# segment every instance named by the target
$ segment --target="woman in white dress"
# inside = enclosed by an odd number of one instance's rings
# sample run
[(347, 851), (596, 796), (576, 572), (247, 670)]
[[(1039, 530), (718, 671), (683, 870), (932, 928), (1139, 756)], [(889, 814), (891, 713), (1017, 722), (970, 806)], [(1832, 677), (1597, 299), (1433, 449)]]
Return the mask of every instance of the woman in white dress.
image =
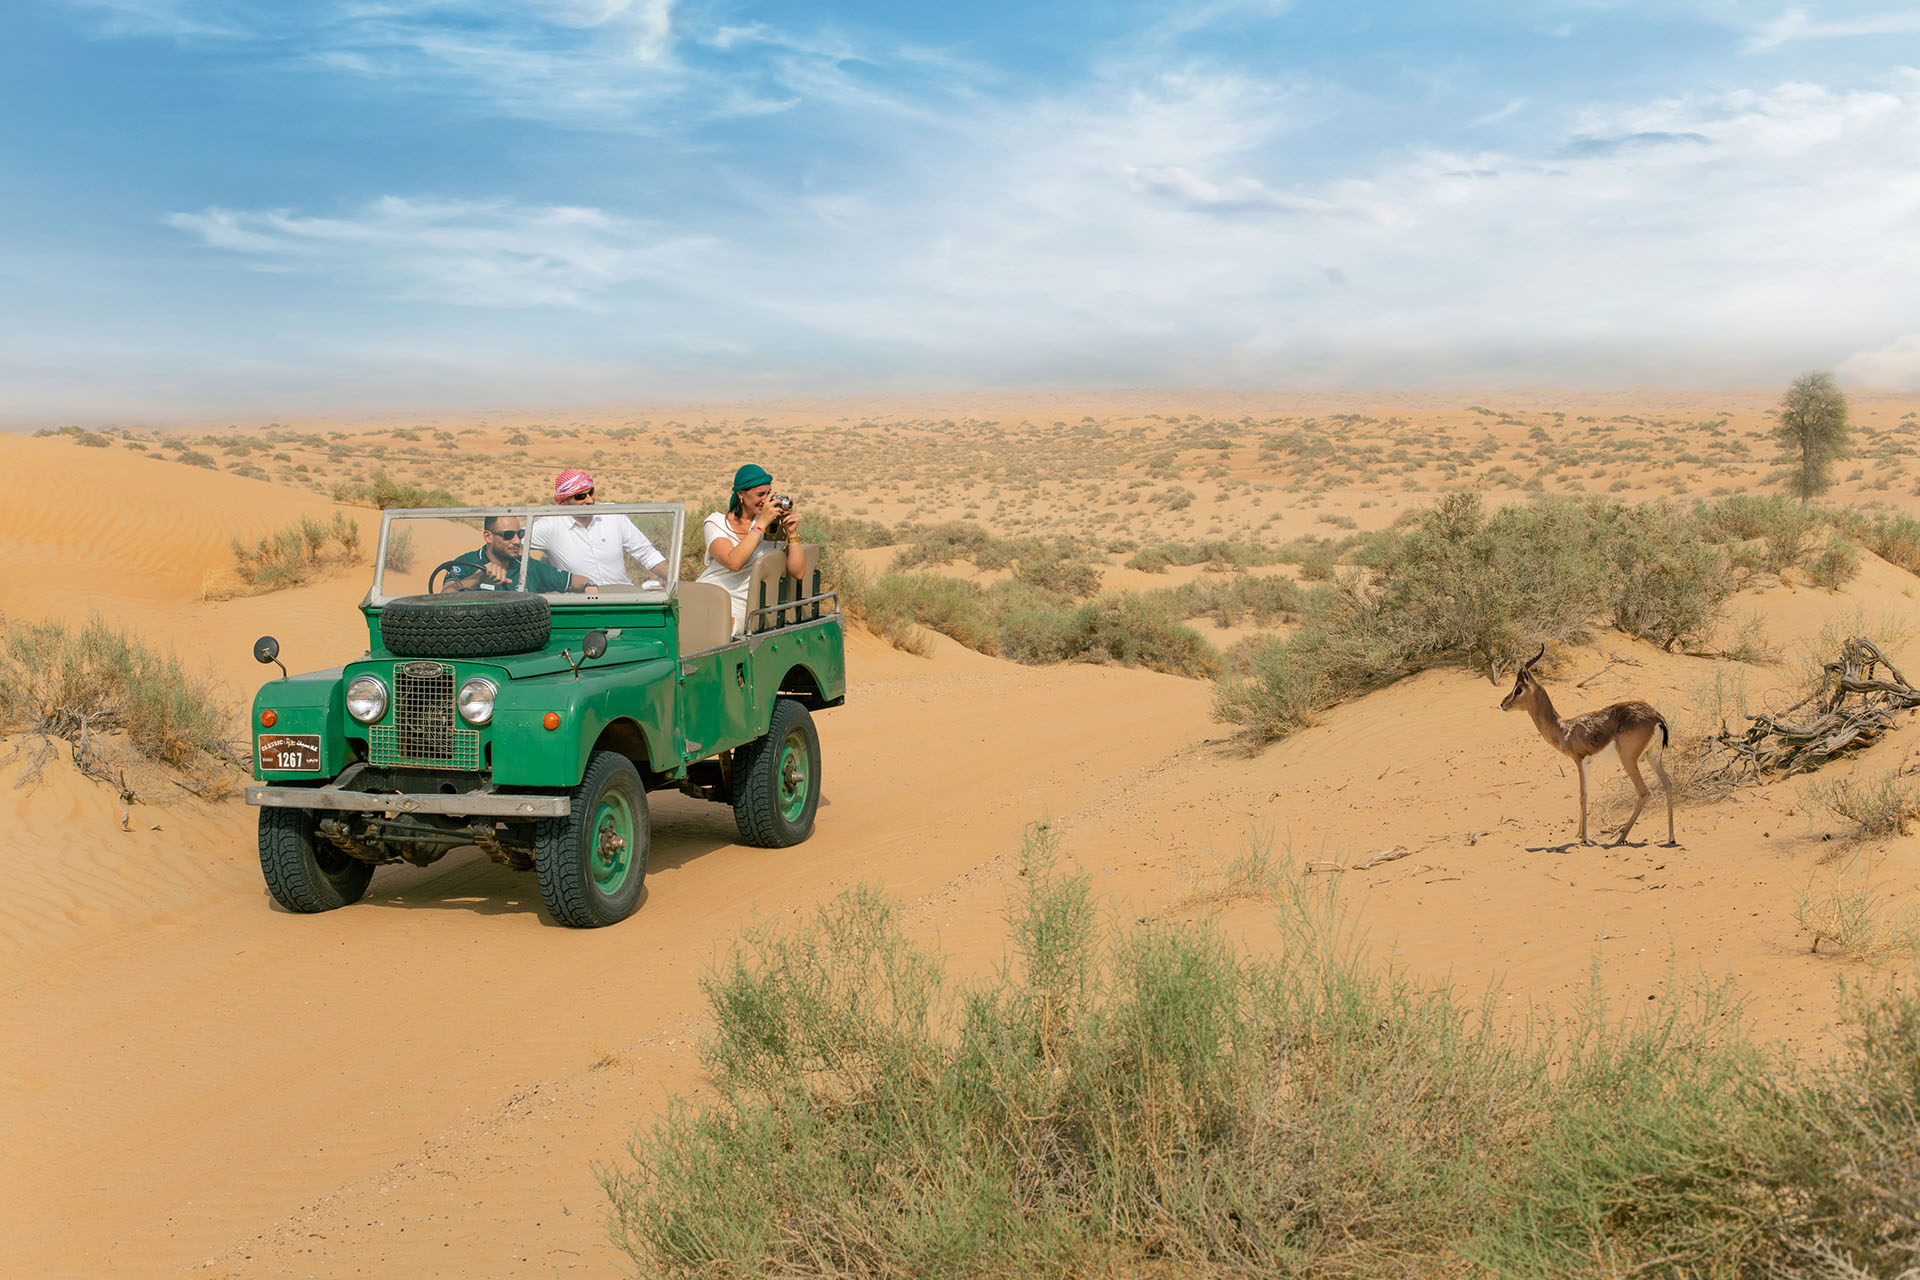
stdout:
[(772, 479), (769, 473), (755, 463), (740, 467), (734, 476), (729, 511), (711, 513), (704, 522), (702, 534), (706, 549), (705, 566), (697, 581), (717, 583), (727, 589), (731, 598), (734, 635), (743, 633), (747, 609), (747, 587), (755, 562), (766, 556), (784, 555), (787, 573), (796, 579), (804, 578), (805, 554), (796, 537), (800, 518), (794, 510), (783, 511), (771, 502)]

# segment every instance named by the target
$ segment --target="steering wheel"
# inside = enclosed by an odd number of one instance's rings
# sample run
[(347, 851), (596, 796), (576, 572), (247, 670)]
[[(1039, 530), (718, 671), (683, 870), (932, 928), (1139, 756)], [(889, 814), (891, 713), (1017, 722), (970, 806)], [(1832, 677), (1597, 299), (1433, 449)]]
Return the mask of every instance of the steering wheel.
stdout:
[[(451, 559), (440, 564), (430, 573), (428, 581), (428, 594), (438, 594), (442, 588), (436, 583), (441, 574), (449, 574), (453, 570), (461, 567), (456, 559)], [(455, 575), (454, 580), (458, 580), (459, 575)]]

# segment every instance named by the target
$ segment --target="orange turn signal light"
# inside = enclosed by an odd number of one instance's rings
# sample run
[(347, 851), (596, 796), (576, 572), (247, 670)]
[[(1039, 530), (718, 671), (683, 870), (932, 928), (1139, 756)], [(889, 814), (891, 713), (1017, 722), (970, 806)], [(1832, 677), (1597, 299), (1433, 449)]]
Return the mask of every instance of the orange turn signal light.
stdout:
[(561, 718), (558, 713), (550, 711), (544, 715), (542, 722), (545, 728), (551, 731), (559, 729), (561, 722)]
[(272, 728), (277, 722), (277, 713), (272, 709), (264, 709), (260, 715), (260, 722), (263, 727)]

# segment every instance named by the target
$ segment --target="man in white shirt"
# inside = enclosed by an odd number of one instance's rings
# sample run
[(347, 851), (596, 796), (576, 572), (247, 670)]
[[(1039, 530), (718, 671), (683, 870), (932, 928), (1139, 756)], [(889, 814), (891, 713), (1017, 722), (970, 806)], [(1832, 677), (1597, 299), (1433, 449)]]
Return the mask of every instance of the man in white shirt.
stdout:
[[(534, 522), (530, 543), (532, 549), (543, 552), (547, 562), (564, 572), (583, 575), (597, 585), (632, 585), (626, 564), (629, 554), (650, 576), (664, 581), (668, 573), (665, 558), (626, 515), (543, 517)], [(568, 468), (555, 479), (554, 503), (592, 505), (596, 486), (590, 473)]]

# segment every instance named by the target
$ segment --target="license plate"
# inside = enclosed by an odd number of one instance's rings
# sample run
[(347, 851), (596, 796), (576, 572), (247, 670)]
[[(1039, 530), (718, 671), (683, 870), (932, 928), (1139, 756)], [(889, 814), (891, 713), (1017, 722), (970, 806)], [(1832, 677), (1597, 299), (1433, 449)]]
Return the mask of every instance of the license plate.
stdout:
[(276, 735), (262, 734), (257, 736), (260, 771), (293, 772), (319, 772), (321, 768), (320, 735)]

